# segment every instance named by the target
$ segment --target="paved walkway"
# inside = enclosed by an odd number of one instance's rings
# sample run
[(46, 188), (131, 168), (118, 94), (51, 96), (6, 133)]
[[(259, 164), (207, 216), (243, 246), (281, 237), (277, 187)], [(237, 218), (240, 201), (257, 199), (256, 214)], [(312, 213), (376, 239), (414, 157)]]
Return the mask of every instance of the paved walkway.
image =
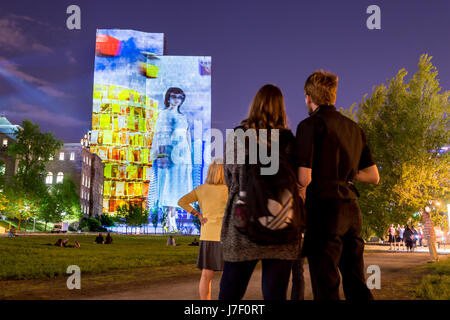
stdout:
[[(394, 290), (392, 289), (385, 289), (391, 287), (393, 280), (398, 280), (406, 270), (410, 270), (415, 267), (426, 264), (429, 259), (429, 255), (425, 253), (385, 252), (375, 252), (369, 249), (365, 255), (366, 270), (368, 265), (378, 265), (381, 270), (381, 290), (373, 290), (374, 298), (387, 299), (408, 299), (413, 297), (407, 296), (386, 297), (386, 290)], [(199, 299), (198, 288), (199, 275), (197, 278), (188, 278), (155, 285), (150, 285), (146, 288), (129, 291), (114, 293), (92, 297), (94, 299), (108, 300), (113, 299), (126, 300), (130, 299), (145, 300), (184, 300)], [(262, 300), (261, 285), (261, 267), (259, 262), (251, 278), (245, 295), (243, 300)], [(308, 265), (305, 263), (305, 299), (308, 300), (312, 299), (312, 293), (309, 275)], [(217, 300), (218, 296), (220, 277), (221, 273), (217, 272), (212, 284), (212, 298)], [(290, 293), (291, 287), (290, 283), (288, 291)], [(341, 289), (341, 297), (343, 297), (342, 288)]]

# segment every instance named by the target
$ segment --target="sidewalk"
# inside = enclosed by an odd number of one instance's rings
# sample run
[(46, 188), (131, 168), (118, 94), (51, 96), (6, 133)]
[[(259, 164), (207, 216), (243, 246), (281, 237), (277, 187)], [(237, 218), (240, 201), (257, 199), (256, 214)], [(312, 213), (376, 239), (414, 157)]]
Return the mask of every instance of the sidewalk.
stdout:
[[(381, 272), (381, 290), (372, 290), (375, 299), (413, 299), (414, 297), (406, 290), (399, 292), (395, 282), (402, 281), (401, 289), (405, 289), (404, 283), (410, 281), (419, 281), (420, 279), (410, 277), (407, 272), (418, 266), (426, 264), (429, 258), (428, 254), (421, 253), (399, 254), (392, 252), (377, 252), (369, 250), (365, 256), (365, 260), (366, 270), (369, 265), (379, 265)], [(197, 278), (180, 280), (156, 285), (150, 285), (146, 288), (93, 296), (88, 299), (103, 300), (179, 300), (199, 299), (198, 288), (200, 276), (200, 271)], [(263, 300), (261, 289), (261, 265), (259, 262), (251, 278), (245, 295), (243, 300)], [(309, 274), (309, 269), (306, 262), (304, 266), (305, 288), (305, 300), (313, 300), (312, 291)], [(217, 272), (212, 283), (212, 298), (217, 300), (218, 296), (221, 273)], [(288, 289), (288, 299), (290, 298), (291, 282)], [(344, 297), (341, 284), (341, 300)]]
[[(366, 244), (365, 247), (365, 251), (368, 252), (382, 252), (403, 253), (410, 253), (408, 252), (402, 248), (400, 250), (394, 249), (396, 250), (389, 250), (390, 246), (388, 245), (382, 245), (384, 244), (376, 245)], [(442, 247), (438, 249), (437, 250), (438, 254), (445, 255), (450, 254), (450, 248), (446, 247)], [(428, 253), (429, 251), (428, 247), (424, 246), (426, 247), (417, 247), (414, 252), (417, 253)]]

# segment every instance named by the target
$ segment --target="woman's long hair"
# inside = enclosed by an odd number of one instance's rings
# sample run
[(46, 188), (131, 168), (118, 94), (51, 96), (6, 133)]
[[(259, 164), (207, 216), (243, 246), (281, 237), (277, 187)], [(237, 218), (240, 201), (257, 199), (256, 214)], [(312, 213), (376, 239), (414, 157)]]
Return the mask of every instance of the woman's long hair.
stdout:
[(247, 129), (252, 128), (257, 130), (260, 129), (287, 129), (287, 118), (285, 110), (284, 98), (280, 89), (274, 85), (268, 84), (260, 88), (251, 103), (247, 119), (243, 120), (240, 124)]

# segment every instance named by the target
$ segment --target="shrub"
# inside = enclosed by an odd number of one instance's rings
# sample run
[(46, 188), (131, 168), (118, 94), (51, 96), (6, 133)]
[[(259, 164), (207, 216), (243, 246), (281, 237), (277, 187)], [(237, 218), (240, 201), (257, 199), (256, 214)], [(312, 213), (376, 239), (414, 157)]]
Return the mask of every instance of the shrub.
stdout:
[(68, 230), (71, 231), (78, 231), (78, 230), (80, 227), (80, 223), (78, 222), (74, 222), (70, 224), (69, 223)]
[(83, 231), (87, 230), (93, 232), (97, 232), (106, 231), (106, 229), (102, 227), (100, 220), (95, 218), (90, 217), (88, 218), (82, 218), (80, 225)]

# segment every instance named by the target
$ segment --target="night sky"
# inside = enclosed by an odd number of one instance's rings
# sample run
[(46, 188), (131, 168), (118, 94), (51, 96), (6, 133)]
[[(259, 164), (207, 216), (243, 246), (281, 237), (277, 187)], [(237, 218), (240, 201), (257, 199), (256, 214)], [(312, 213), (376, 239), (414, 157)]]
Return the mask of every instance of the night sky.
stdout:
[[(379, 0), (318, 0), (312, 1), (290, 0), (267, 1), (263, 0), (182, 0), (72, 1), (53, 0), (27, 1), (19, 0), (0, 3), (0, 110), (13, 124), (20, 124), (26, 117), (38, 123), (43, 131), (53, 131), (56, 137), (67, 142), (78, 142), (91, 125), (93, 76), (96, 29), (115, 28), (164, 33), (166, 40), (166, 55), (212, 55), (212, 126), (222, 130), (233, 127), (246, 116), (250, 102), (256, 92), (263, 84), (274, 83), (284, 91), (290, 126), (295, 130), (297, 123), (307, 116), (303, 93), (305, 78), (317, 68), (335, 72), (339, 77), (337, 106), (348, 107), (354, 102), (358, 102), (377, 85), (394, 76), (399, 69), (406, 68), (412, 75), (423, 52), (432, 55), (444, 90), (450, 90), (450, 0), (412, 0), (383, 1)], [(66, 26), (66, 9), (71, 3), (81, 6), (81, 30), (68, 30)], [(373, 3), (381, 7), (381, 30), (368, 30), (366, 26), (366, 8)]]

